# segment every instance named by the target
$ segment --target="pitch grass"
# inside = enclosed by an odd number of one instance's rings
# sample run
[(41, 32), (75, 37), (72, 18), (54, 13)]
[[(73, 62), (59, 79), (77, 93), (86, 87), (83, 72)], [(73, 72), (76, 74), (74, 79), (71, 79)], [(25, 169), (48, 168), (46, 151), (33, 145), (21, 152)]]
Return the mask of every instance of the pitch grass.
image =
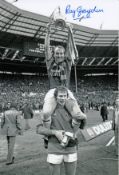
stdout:
[[(85, 146), (85, 148), (83, 148), (79, 149), (79, 158), (77, 166), (77, 171), (76, 175), (118, 175), (117, 166), (117, 159), (114, 155), (113, 153), (114, 153), (113, 147), (107, 148), (104, 149), (102, 146), (97, 148), (97, 146)], [(14, 165), (13, 165), (6, 167), (5, 165), (1, 168), (0, 169), (0, 175), (49, 175), (48, 165), (45, 163), (46, 155), (44, 152), (43, 154), (39, 155), (30, 156), (26, 158), (26, 157), (22, 160), (17, 160)], [(64, 175), (64, 171), (62, 168), (62, 175)]]
[[(35, 117), (31, 122), (31, 130), (24, 132), (24, 135), (22, 136), (17, 137), (16, 143), (15, 154), (15, 164), (8, 166), (5, 165), (6, 159), (6, 151), (7, 153), (6, 146), (6, 142), (2, 142), (4, 147), (2, 150), (3, 154), (0, 155), (0, 175), (49, 175), (49, 172), (48, 165), (46, 162), (47, 151), (43, 146), (43, 141), (41, 136), (36, 134), (35, 131), (35, 127), (39, 120)], [(111, 131), (107, 133), (94, 139), (89, 142), (85, 142), (81, 135), (79, 133), (79, 139), (80, 141), (78, 153), (78, 158), (77, 171), (76, 175), (118, 175), (118, 171), (117, 158), (115, 154), (114, 146), (106, 147), (105, 146), (106, 144), (113, 135), (113, 131)], [(98, 112), (94, 111), (90, 111), (88, 114), (88, 125), (92, 125), (96, 124), (101, 121), (101, 119)], [(64, 170), (62, 167), (62, 175), (64, 175)], [(5, 140), (0, 138), (0, 143)]]

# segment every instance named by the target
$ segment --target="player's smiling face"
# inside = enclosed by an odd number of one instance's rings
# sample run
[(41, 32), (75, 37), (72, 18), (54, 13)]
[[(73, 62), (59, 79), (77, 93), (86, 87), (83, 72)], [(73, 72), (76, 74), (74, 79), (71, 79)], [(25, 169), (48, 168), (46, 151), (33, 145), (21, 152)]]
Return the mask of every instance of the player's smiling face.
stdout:
[(65, 59), (64, 50), (59, 48), (60, 49), (56, 49), (54, 54), (55, 60), (56, 63), (60, 63), (64, 61)]
[(59, 91), (57, 95), (57, 103), (63, 106), (64, 106), (67, 99), (67, 92), (61, 92)]

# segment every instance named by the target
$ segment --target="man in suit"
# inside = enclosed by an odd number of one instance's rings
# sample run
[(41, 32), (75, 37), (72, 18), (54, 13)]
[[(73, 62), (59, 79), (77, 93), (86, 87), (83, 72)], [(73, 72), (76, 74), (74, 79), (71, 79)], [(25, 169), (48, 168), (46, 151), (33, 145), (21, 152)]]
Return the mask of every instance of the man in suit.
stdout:
[(6, 135), (8, 147), (7, 161), (6, 165), (9, 165), (14, 163), (14, 158), (13, 153), (14, 155), (14, 149), (16, 137), (17, 134), (22, 135), (22, 131), (21, 118), (19, 111), (17, 109), (17, 105), (15, 103), (11, 103), (10, 106), (10, 108), (3, 113), (3, 116), (1, 120), (1, 133), (4, 135)]
[(118, 151), (119, 141), (118, 143), (119, 139), (119, 133), (118, 135), (119, 127), (119, 96), (118, 96), (115, 102), (115, 106), (113, 111), (112, 126), (113, 131), (114, 129), (115, 141), (116, 155), (119, 156), (119, 149)]

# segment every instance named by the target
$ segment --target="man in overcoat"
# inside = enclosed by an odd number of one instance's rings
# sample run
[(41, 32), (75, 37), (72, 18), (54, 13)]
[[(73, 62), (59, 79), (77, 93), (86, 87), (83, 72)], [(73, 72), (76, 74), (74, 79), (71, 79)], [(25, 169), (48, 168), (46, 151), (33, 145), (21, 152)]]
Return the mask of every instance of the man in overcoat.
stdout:
[(20, 113), (17, 109), (17, 105), (15, 103), (11, 103), (10, 106), (10, 108), (3, 113), (3, 116), (1, 120), (1, 131), (2, 135), (6, 135), (6, 136), (8, 147), (7, 161), (6, 165), (9, 165), (14, 163), (14, 149), (16, 137), (17, 134), (22, 135), (23, 131), (22, 133), (22, 129), (21, 118)]

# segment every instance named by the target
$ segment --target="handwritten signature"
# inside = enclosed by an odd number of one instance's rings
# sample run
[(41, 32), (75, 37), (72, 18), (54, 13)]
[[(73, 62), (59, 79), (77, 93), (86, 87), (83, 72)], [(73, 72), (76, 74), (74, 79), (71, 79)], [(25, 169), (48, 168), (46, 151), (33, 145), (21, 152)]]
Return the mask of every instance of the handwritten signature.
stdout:
[(72, 9), (71, 6), (72, 5), (67, 5), (65, 10), (65, 14), (71, 14), (74, 21), (75, 20), (79, 20), (80, 21), (82, 19), (91, 18), (91, 14), (96, 13), (101, 13), (105, 11), (102, 9), (98, 9), (97, 6), (93, 6), (95, 7), (91, 9), (90, 7), (90, 9), (86, 9), (81, 6), (77, 7), (76, 9)]

